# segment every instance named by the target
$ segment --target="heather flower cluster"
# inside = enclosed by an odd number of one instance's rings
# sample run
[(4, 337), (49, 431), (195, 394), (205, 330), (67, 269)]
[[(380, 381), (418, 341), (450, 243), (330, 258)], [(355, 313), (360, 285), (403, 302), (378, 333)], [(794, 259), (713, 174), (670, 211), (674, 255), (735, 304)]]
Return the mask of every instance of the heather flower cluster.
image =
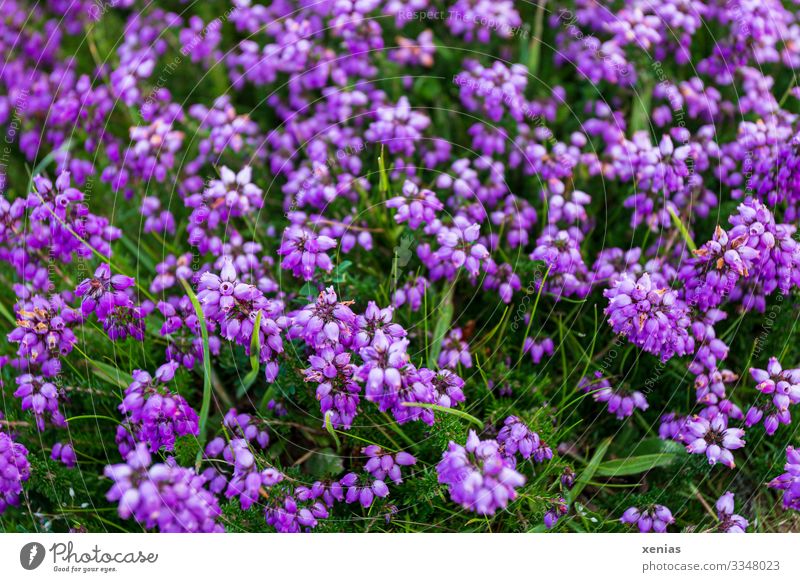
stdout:
[[(505, 508), (517, 495), (516, 489), (525, 484), (525, 477), (515, 470), (512, 463), (505, 459), (496, 440), (481, 440), (474, 431), (470, 430), (465, 447), (452, 441), (436, 468), (439, 481), (448, 487), (452, 500), (466, 508), (481, 515), (492, 515), (499, 509)], [(523, 450), (527, 450), (527, 446), (523, 444)]]
[[(800, 332), (794, 322), (800, 287), (800, 92), (794, 82), (800, 63), (800, 6), (795, 2), (653, 0), (520, 2), (505, 0), (338, 0), (334, 2), (234, 0), (222, 16), (199, 4), (115, 2), (7, 0), (0, 24), (0, 134), (0, 316), (7, 341), (0, 348), (0, 509), (4, 530), (247, 531), (668, 531), (774, 531), (793, 521), (781, 512), (800, 511), (800, 463), (796, 408), (800, 403)], [(775, 464), (775, 450), (787, 455), (784, 473), (759, 474)]]

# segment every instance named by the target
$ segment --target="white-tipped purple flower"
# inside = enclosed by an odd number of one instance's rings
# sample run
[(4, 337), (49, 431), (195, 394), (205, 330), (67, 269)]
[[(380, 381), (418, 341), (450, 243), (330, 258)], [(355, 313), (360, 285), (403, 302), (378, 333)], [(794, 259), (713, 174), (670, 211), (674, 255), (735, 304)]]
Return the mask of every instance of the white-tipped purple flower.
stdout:
[(744, 430), (737, 428), (728, 428), (728, 420), (726, 416), (719, 414), (711, 420), (697, 416), (686, 423), (685, 430), (682, 440), (688, 443), (686, 448), (687, 452), (695, 454), (706, 454), (709, 464), (713, 465), (718, 462), (731, 468), (735, 466), (732, 451), (744, 447)]

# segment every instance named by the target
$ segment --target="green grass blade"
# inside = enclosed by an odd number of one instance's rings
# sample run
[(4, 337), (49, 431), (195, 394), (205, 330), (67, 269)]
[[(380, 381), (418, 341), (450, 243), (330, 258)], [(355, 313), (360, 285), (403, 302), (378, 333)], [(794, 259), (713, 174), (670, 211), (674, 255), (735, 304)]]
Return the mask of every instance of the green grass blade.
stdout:
[(483, 429), (484, 423), (475, 417), (465, 412), (456, 409), (448, 408), (439, 405), (423, 403), (403, 402), (402, 405), (406, 407), (412, 407), (429, 409), (447, 414), (453, 415), (468, 421)]
[(202, 403), (199, 415), (198, 432), (198, 439), (199, 449), (196, 464), (198, 467), (206, 441), (207, 422), (210, 410), (211, 396), (212, 387), (211, 380), (211, 364), (208, 333), (204, 315), (200, 304), (193, 290), (185, 279), (180, 280), (192, 304), (198, 319), (198, 324), (201, 330), (203, 349), (203, 390)]

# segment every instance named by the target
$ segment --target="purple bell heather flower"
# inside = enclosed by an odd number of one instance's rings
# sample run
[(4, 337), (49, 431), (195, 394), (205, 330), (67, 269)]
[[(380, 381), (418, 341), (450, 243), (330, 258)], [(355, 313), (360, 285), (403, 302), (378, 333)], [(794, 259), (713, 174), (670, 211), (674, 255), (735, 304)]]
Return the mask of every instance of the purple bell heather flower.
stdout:
[(103, 327), (109, 337), (113, 341), (123, 340), (129, 336), (138, 341), (144, 341), (146, 312), (143, 307), (135, 305), (132, 300), (125, 295), (105, 295), (97, 308), (98, 319), (103, 323)]
[(554, 344), (551, 338), (545, 337), (542, 341), (536, 342), (532, 337), (526, 337), (523, 346), (523, 352), (529, 354), (534, 364), (538, 364), (541, 362), (545, 355), (552, 356), (554, 352)]
[(156, 275), (151, 282), (150, 291), (153, 293), (159, 294), (167, 289), (171, 288), (177, 284), (179, 280), (183, 279), (188, 281), (192, 280), (193, 275), (192, 266), (192, 253), (185, 253), (177, 257), (171, 254), (166, 256), (165, 260), (155, 266)]
[(800, 369), (790, 369), (784, 370), (777, 359), (773, 357), (769, 360), (767, 370), (754, 368), (749, 369), (751, 376), (757, 383), (756, 388), (760, 393), (756, 402), (748, 409), (745, 419), (745, 426), (749, 427), (763, 421), (766, 433), (771, 436), (776, 432), (780, 424), (790, 425), (791, 419), (790, 406), (800, 402)]
[(728, 428), (728, 419), (723, 414), (719, 414), (710, 420), (697, 416), (686, 423), (685, 431), (681, 439), (688, 443), (686, 447), (687, 452), (694, 454), (705, 454), (710, 464), (713, 465), (719, 462), (731, 468), (735, 466), (732, 451), (744, 447), (744, 429)]
[(0, 516), (8, 506), (15, 506), (19, 504), (19, 495), (22, 491), (22, 483), (30, 478), (30, 466), (28, 460), (28, 450), (21, 444), (16, 442), (6, 433), (0, 431)]
[[(491, 33), (506, 39), (511, 38), (518, 30), (522, 23), (520, 15), (511, 0), (492, 1), (488, 0), (458, 0), (449, 8), (447, 24), (454, 36), (463, 36), (467, 42), (489, 43)], [(491, 23), (487, 27), (486, 23)]]
[(730, 492), (725, 492), (717, 501), (715, 505), (720, 523), (718, 526), (718, 531), (726, 533), (745, 533), (748, 523), (746, 519), (741, 516), (734, 513), (734, 494)]
[(686, 425), (692, 420), (691, 417), (680, 416), (674, 413), (667, 413), (661, 417), (659, 429), (659, 438), (666, 440), (674, 440), (683, 444), (689, 443), (685, 440), (688, 433)]
[(392, 303), (395, 308), (399, 308), (404, 305), (408, 305), (412, 312), (416, 312), (422, 307), (423, 299), (429, 286), (428, 280), (424, 277), (415, 275), (406, 283), (395, 291), (392, 299)]
[(426, 189), (420, 190), (418, 186), (407, 179), (402, 188), (403, 195), (391, 198), (386, 203), (387, 208), (396, 208), (395, 221), (399, 224), (406, 222), (411, 229), (415, 230), (423, 224), (430, 224), (435, 222), (437, 214), (445, 207), (432, 191)]
[(156, 233), (164, 235), (169, 234), (174, 234), (176, 229), (175, 219), (172, 213), (168, 210), (161, 210), (161, 202), (156, 196), (146, 196), (143, 199), (140, 211), (145, 220), (143, 228), (143, 232), (148, 233)]
[(405, 338), (393, 341), (378, 329), (371, 345), (361, 349), (360, 354), (364, 362), (359, 372), (360, 377), (366, 382), (365, 393), (368, 401), (379, 403), (381, 410), (386, 410), (390, 408), (396, 403), (397, 395), (402, 385), (401, 369), (407, 365), (410, 359), (407, 350), (409, 342)]
[[(192, 369), (196, 362), (202, 362), (203, 356), (203, 341), (199, 325), (199, 321), (188, 296), (184, 295), (180, 297), (170, 297), (165, 301), (160, 301), (157, 306), (159, 312), (163, 315), (165, 320), (160, 330), (160, 334), (169, 342), (165, 351), (167, 360), (171, 362), (177, 362), (188, 369)], [(206, 321), (206, 326), (209, 332), (209, 353), (215, 356), (219, 355), (221, 343), (219, 337), (210, 333), (214, 331), (215, 323), (211, 321)]]
[(647, 410), (649, 406), (645, 397), (641, 392), (628, 390), (620, 388), (613, 389), (609, 380), (603, 377), (601, 371), (596, 371), (592, 380), (584, 376), (579, 383), (578, 389), (591, 393), (593, 398), (596, 402), (607, 403), (608, 412), (616, 415), (617, 419), (621, 420), (632, 415), (635, 409)]
[(792, 509), (800, 511), (800, 451), (794, 447), (790, 446), (786, 448), (786, 463), (784, 467), (785, 472), (772, 480), (768, 487), (784, 491), (783, 496), (783, 505), (785, 509)]
[(336, 241), (328, 236), (319, 236), (310, 230), (294, 225), (286, 229), (284, 233), (281, 246), (278, 250), (278, 254), (284, 256), (281, 267), (292, 272), (296, 276), (308, 281), (313, 279), (316, 266), (327, 273), (333, 269), (333, 264), (330, 258), (325, 252), (336, 247)]
[(75, 466), (77, 462), (77, 458), (74, 451), (72, 444), (68, 443), (64, 444), (58, 442), (53, 445), (51, 453), (51, 458), (54, 460), (59, 461), (68, 467), (71, 468)]
[(628, 508), (623, 514), (619, 521), (625, 524), (636, 524), (641, 533), (663, 533), (667, 531), (667, 526), (671, 524), (675, 521), (670, 510), (666, 506), (656, 504), (645, 510), (641, 511), (635, 507)]
[(493, 440), (480, 440), (474, 430), (470, 430), (465, 447), (451, 441), (441, 460), (437, 466), (437, 470), (439, 482), (447, 486), (452, 500), (469, 510), (482, 515), (492, 515), (499, 509), (504, 509), (510, 501), (516, 498), (516, 489), (525, 484), (525, 477), (513, 469), (509, 461), (502, 456), (499, 444)]
[(500, 60), (493, 61), (491, 67), (485, 67), (475, 60), (469, 59), (464, 62), (464, 71), (454, 77), (454, 82), (460, 89), (460, 99), (467, 111), (484, 113), (492, 122), (499, 122), (507, 112), (516, 122), (522, 122), (532, 111), (525, 97), (525, 92), (528, 82), (528, 71), (524, 65), (514, 64), (509, 67)]
[(65, 419), (59, 408), (59, 397), (61, 393), (55, 384), (47, 381), (44, 377), (31, 374), (22, 374), (16, 378), (18, 387), (13, 396), (21, 399), (21, 410), (31, 410), (35, 417), (37, 427), (41, 433), (45, 428), (45, 415), (49, 416), (53, 425), (60, 427), (66, 427)]
[[(549, 270), (545, 289), (557, 297), (586, 296), (591, 289), (587, 281), (588, 271), (580, 252), (579, 240), (576, 234), (572, 232), (548, 227), (542, 235), (537, 240), (537, 245), (530, 256), (531, 260), (543, 261)], [(542, 283), (537, 280), (536, 284), (537, 290)]]
[(239, 413), (234, 409), (230, 409), (225, 415), (223, 421), (224, 426), (228, 429), (229, 433), (239, 438), (243, 438), (251, 444), (254, 440), (260, 448), (265, 449), (269, 443), (269, 435), (265, 428), (265, 422), (254, 418), (250, 415), (245, 413)]
[(520, 291), (522, 287), (519, 276), (514, 273), (513, 268), (510, 264), (505, 263), (498, 265), (491, 259), (488, 259), (484, 265), (486, 276), (484, 280), (484, 289), (497, 289), (502, 301), (507, 304), (511, 302), (514, 292)]
[(7, 336), (9, 341), (20, 344), (16, 353), (31, 365), (40, 366), (43, 375), (50, 377), (58, 375), (61, 369), (61, 358), (69, 354), (77, 342), (77, 338), (69, 326), (77, 322), (79, 318), (75, 312), (67, 306), (61, 296), (55, 294), (48, 300), (35, 294), (30, 300), (18, 303), (16, 307), (17, 327)]
[(83, 298), (81, 302), (81, 311), (84, 316), (88, 316), (96, 310), (98, 305), (106, 301), (112, 302), (106, 296), (116, 296), (127, 297), (125, 291), (135, 284), (134, 278), (122, 275), (111, 275), (110, 265), (104, 263), (97, 268), (92, 278), (87, 278), (80, 283), (75, 290), (76, 295)]
[(386, 482), (387, 478), (398, 485), (402, 483), (401, 468), (416, 465), (416, 459), (408, 453), (401, 451), (393, 455), (384, 451), (376, 445), (371, 445), (361, 450), (369, 459), (364, 466), (364, 470), (368, 472), (375, 479), (384, 483)]
[(413, 110), (407, 97), (403, 95), (394, 106), (390, 105), (378, 107), (375, 114), (376, 119), (369, 127), (364, 134), (367, 141), (384, 144), (390, 153), (410, 156), (414, 154), (415, 144), (422, 139), (423, 132), (430, 124), (431, 120), (427, 115)]
[(611, 288), (604, 291), (604, 296), (609, 299), (609, 304), (605, 311), (609, 318), (609, 322), (616, 333), (626, 335), (631, 342), (648, 352), (661, 357), (662, 361), (666, 361), (674, 355), (682, 355), (692, 352), (694, 348), (694, 340), (688, 333), (689, 319), (683, 306), (674, 291), (666, 288), (656, 288), (649, 275), (645, 273), (637, 280), (625, 275)]
[(301, 338), (313, 348), (318, 348), (340, 344), (346, 347), (350, 347), (356, 326), (356, 316), (350, 308), (352, 301), (339, 301), (336, 293), (333, 287), (329, 287), (321, 292), (314, 303), (291, 315), (291, 325), (288, 335), (289, 339)]
[(151, 124), (130, 127), (130, 138), (132, 143), (125, 158), (125, 166), (131, 173), (145, 181), (154, 180), (158, 182), (164, 182), (167, 178), (168, 172), (175, 166), (175, 152), (179, 151), (183, 145), (184, 133), (174, 129), (174, 123), (166, 116), (155, 118)]
[(515, 416), (509, 416), (504, 420), (504, 425), (497, 435), (497, 441), (500, 445), (502, 454), (507, 457), (515, 459), (517, 452), (524, 459), (529, 459), (533, 455), (534, 451), (540, 447), (541, 441), (538, 434), (530, 429), (522, 420)]
[(371, 344), (375, 336), (376, 330), (381, 330), (385, 335), (393, 340), (400, 339), (408, 335), (401, 325), (392, 322), (393, 316), (393, 308), (389, 307), (383, 308), (379, 308), (374, 301), (370, 301), (364, 313), (356, 317), (355, 324), (357, 331), (353, 339), (353, 347), (359, 349)]
[(309, 357), (310, 367), (304, 371), (306, 382), (317, 382), (316, 398), (320, 401), (320, 407), (323, 418), (328, 417), (327, 413), (331, 410), (330, 419), (331, 425), (335, 428), (349, 429), (358, 411), (359, 395), (361, 388), (354, 378), (356, 366), (351, 363), (351, 353), (343, 351), (341, 346), (337, 346), (338, 351), (330, 347), (325, 347)]
[(221, 514), (217, 499), (206, 487), (206, 478), (196, 474), (193, 469), (177, 466), (173, 459), (163, 463), (152, 464), (151, 456), (145, 444), (141, 442), (126, 458), (126, 463), (106, 466), (104, 474), (114, 482), (107, 495), (109, 501), (118, 502), (118, 512), (122, 519), (132, 518), (147, 529), (157, 528), (163, 533), (221, 532), (225, 530), (216, 521)]
[(463, 266), (472, 277), (479, 275), (481, 264), (490, 258), (490, 254), (484, 245), (477, 241), (480, 235), (480, 224), (474, 223), (470, 225), (468, 220), (462, 217), (456, 217), (455, 223), (452, 228), (444, 227), (440, 230), (437, 236), (437, 241), (441, 246), (435, 253), (435, 258), (440, 261), (446, 261), (457, 269)]
[(277, 376), (279, 369), (276, 356), (284, 351), (281, 333), (287, 322), (282, 313), (282, 305), (266, 298), (260, 290), (254, 286), (240, 281), (233, 263), (227, 260), (219, 275), (209, 272), (204, 273), (200, 279), (197, 297), (208, 320), (216, 322), (219, 326), (221, 336), (244, 347), (249, 356), (259, 311), (261, 313), (259, 330), (259, 361), (266, 364), (265, 371), (267, 382), (273, 382)]
[(324, 503), (311, 498), (304, 504), (298, 505), (300, 494), (297, 498), (287, 495), (279, 505), (266, 507), (265, 514), (267, 524), (275, 527), (276, 531), (283, 533), (297, 533), (303, 531), (309, 531), (318, 525), (318, 520), (329, 518), (329, 512)]
[(133, 371), (133, 381), (125, 391), (123, 401), (118, 408), (125, 416), (127, 428), (133, 432), (137, 440), (148, 444), (151, 451), (155, 452), (162, 448), (170, 452), (174, 447), (176, 437), (187, 435), (198, 435), (198, 415), (182, 396), (173, 393), (164, 385), (172, 379), (178, 366), (177, 362), (169, 362), (158, 369), (153, 377), (146, 371), (137, 370)]
[(562, 517), (568, 513), (569, 508), (565, 498), (558, 498), (554, 504), (544, 513), (543, 521), (547, 530), (552, 529)]
[(717, 306), (730, 294), (739, 279), (749, 277), (760, 254), (758, 249), (749, 246), (749, 237), (747, 233), (735, 234), (736, 228), (729, 233), (717, 225), (713, 238), (694, 252), (695, 256), (680, 273), (686, 284), (687, 301), (704, 311)]
[(570, 490), (573, 488), (575, 482), (576, 474), (571, 467), (565, 467), (560, 478), (560, 482), (565, 489)]
[(462, 340), (463, 334), (461, 328), (453, 328), (442, 341), (442, 348), (438, 360), (438, 366), (442, 368), (456, 369), (460, 363), (465, 368), (472, 368), (472, 360), (467, 342)]

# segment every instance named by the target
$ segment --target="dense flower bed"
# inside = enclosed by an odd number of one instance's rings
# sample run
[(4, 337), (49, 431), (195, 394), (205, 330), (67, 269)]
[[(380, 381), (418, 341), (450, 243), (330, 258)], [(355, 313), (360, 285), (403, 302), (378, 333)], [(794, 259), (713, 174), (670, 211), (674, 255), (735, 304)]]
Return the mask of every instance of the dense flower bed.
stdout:
[(6, 531), (643, 531), (782, 531), (795, 528), (800, 507), (800, 458), (794, 410), (800, 402), (800, 351), (795, 313), (800, 276), (800, 128), (800, 7), (776, 0), (659, 0), (573, 1), (448, 0), (186, 1), (8, 0), (0, 24), (0, 128), (0, 314), (7, 337), (0, 354), (0, 529)]

